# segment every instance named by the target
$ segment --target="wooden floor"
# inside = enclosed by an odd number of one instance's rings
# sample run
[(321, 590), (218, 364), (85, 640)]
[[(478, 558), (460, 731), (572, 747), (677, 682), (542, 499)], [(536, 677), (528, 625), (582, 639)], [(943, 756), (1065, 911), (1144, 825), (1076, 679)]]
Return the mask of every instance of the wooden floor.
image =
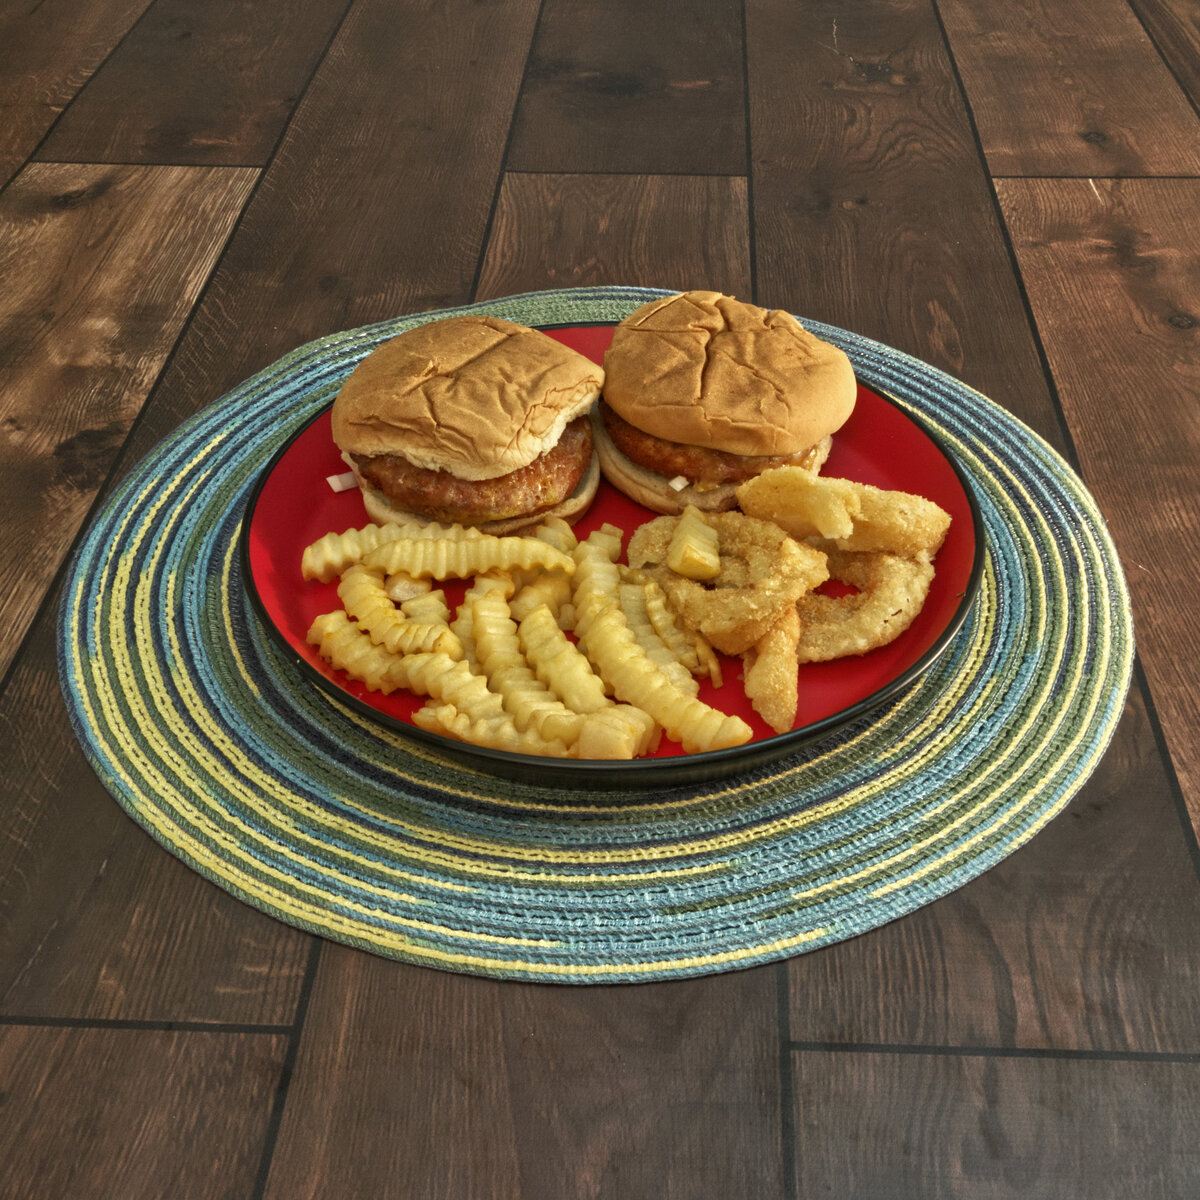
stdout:
[[(0, 4), (0, 502), (0, 1196), (8, 1198), (666, 1198), (1182, 1198), (1200, 1195), (1200, 598), (1200, 26), (1192, 0), (409, 0), (49, 0)], [(93, 506), (153, 443), (239, 381), (310, 338), (387, 317), (541, 288), (595, 283), (716, 288), (863, 333), (946, 369), (1018, 414), (1075, 463), (1109, 519), (1133, 589), (1139, 649), (1136, 683), (1111, 751), (1080, 796), (1030, 844), (971, 885), (897, 923), (787, 963), (676, 983), (586, 988), (510, 984), (404, 966), (312, 938), (258, 914), (186, 869), (123, 815), (76, 748), (57, 686), (54, 634), (61, 566)]]

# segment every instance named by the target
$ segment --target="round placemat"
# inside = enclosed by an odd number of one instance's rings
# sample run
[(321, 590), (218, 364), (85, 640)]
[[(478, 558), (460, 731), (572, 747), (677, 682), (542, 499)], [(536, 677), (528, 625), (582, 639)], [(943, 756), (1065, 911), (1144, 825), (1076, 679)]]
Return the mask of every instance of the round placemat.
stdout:
[(665, 979), (747, 967), (845, 939), (894, 919), (959, 887), (1011, 853), (1063, 808), (1095, 766), (1109, 741), (1129, 686), (1133, 649), (1128, 597), (1117, 555), (1093, 500), (1069, 466), (1041, 438), (989, 400), (935, 369), (872, 341), (808, 320), (806, 326), (846, 350), (862, 380), (923, 420), (962, 468), (981, 509), (988, 554), (978, 598), (955, 642), (910, 690), (856, 722), (771, 764), (719, 782), (612, 790), (535, 785), (491, 777), (384, 730), (311, 685), (258, 624), (240, 577), (238, 539), (250, 492), (275, 451), (329, 401), (356, 362), (383, 339), (430, 318), (478, 310), (536, 326), (616, 321), (661, 291), (603, 287), (534, 293), (385, 322), (306, 344), (185, 422), (130, 473), (90, 525), (71, 562), (60, 616), (58, 665), (75, 732), (99, 777), (130, 815), (172, 853), (224, 889), (284, 922), (394, 959), (483, 976), (576, 983)]

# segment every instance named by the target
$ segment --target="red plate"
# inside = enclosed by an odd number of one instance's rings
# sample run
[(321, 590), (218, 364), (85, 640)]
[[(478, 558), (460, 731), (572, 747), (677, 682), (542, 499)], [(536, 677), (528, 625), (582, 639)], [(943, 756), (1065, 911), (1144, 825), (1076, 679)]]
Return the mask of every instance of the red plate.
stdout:
[[(936, 561), (936, 574), (926, 604), (909, 629), (893, 643), (862, 656), (800, 667), (800, 705), (794, 730), (775, 735), (752, 710), (741, 689), (740, 662), (725, 659), (723, 687), (702, 686), (701, 700), (746, 719), (756, 734), (750, 743), (728, 750), (688, 755), (665, 738), (656, 757), (628, 762), (544, 759), (476, 748), (426, 733), (411, 723), (411, 714), (424, 700), (406, 693), (374, 694), (327, 665), (306, 642), (306, 632), (315, 616), (340, 607), (335, 584), (306, 583), (299, 574), (302, 549), (326, 533), (363, 525), (367, 520), (357, 489), (335, 494), (325, 479), (347, 471), (330, 434), (328, 409), (321, 413), (280, 451), (265, 472), (251, 500), (242, 547), (250, 596), (275, 639), (294, 655), (312, 681), (383, 724), (502, 775), (543, 780), (550, 774), (618, 783), (679, 781), (732, 773), (787, 753), (801, 742), (834, 729), (907, 686), (934, 662), (964, 620), (978, 584), (983, 545), (977, 508), (956, 467), (928, 432), (890, 401), (860, 384), (855, 412), (837, 435), (823, 474), (919, 494), (935, 501), (952, 515), (950, 531)], [(603, 482), (593, 504), (575, 529), (582, 536), (608, 521), (629, 533), (654, 515)], [(611, 338), (611, 325), (546, 329), (547, 333), (599, 362)], [(447, 591), (452, 603), (462, 593)]]

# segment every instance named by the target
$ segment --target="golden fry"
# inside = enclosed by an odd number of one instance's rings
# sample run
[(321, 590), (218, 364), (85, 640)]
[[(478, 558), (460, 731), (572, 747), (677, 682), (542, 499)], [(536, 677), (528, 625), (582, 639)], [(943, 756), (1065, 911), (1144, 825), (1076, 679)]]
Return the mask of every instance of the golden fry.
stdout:
[(586, 714), (601, 710), (610, 703), (604, 683), (594, 671), (588, 659), (559, 627), (548, 607), (543, 605), (524, 616), (517, 627), (522, 650), (539, 679), (573, 711)]
[(522, 732), (532, 728), (543, 738), (561, 740), (569, 746), (577, 740), (583, 723), (582, 715), (570, 710), (537, 676), (523, 654), (516, 623), (512, 620), (507, 602), (498, 590), (492, 590), (473, 600), (473, 626), (480, 669), (486, 676), (490, 688), (501, 696), (505, 710), (512, 715), (516, 728)]
[(610, 685), (618, 698), (648, 712), (672, 739), (680, 743), (688, 753), (741, 745), (752, 737), (752, 731), (740, 718), (724, 714), (680, 690), (648, 659), (637, 643), (617, 605), (613, 603), (593, 615), (587, 636), (587, 653), (601, 675)]
[(637, 642), (649, 659), (657, 665), (677, 687), (691, 695), (698, 694), (699, 685), (691, 672), (659, 634), (649, 615), (645, 584), (624, 581), (618, 587), (618, 603), (627, 623)]
[(666, 555), (667, 566), (674, 572), (692, 580), (703, 581), (715, 579), (722, 571), (718, 532), (693, 505), (687, 505), (678, 519), (672, 532)]
[(549, 757), (571, 757), (571, 748), (561, 741), (544, 738), (532, 729), (518, 730), (510, 713), (503, 713), (488, 717), (472, 717), (449, 704), (431, 704), (418, 709), (413, 714), (413, 722), (422, 729), (474, 745), (507, 752)]
[(535, 567), (562, 570), (569, 573), (575, 568), (572, 557), (534, 537), (499, 537), (481, 535), (468, 538), (400, 538), (381, 545), (364, 556), (364, 565), (381, 569), (387, 574), (401, 571), (418, 578), (431, 577), (441, 580), (465, 578), (495, 570), (529, 569)]
[(454, 659), (464, 655), (461, 643), (441, 617), (443, 610), (435, 610), (437, 619), (424, 621), (415, 619), (403, 609), (398, 609), (388, 597), (381, 572), (356, 564), (344, 571), (338, 587), (338, 594), (348, 615), (357, 621), (373, 640), (393, 653), (400, 654), (435, 650), (444, 652)]
[(305, 548), (302, 554), (301, 573), (304, 579), (328, 583), (339, 577), (348, 567), (361, 561), (363, 556), (380, 545), (404, 534), (406, 528), (396, 524), (368, 524), (360, 528), (348, 529), (340, 533), (330, 532)]
[(409, 686), (409, 676), (402, 659), (371, 640), (368, 634), (343, 611), (339, 610), (319, 615), (312, 623), (307, 634), (308, 643), (315, 646), (322, 658), (371, 690), (387, 694)]

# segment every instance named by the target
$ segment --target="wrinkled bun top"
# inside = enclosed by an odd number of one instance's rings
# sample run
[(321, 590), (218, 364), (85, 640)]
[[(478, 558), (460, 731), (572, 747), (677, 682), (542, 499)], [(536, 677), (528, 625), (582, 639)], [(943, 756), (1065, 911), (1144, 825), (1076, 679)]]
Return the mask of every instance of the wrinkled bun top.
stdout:
[(691, 291), (649, 302), (619, 322), (605, 360), (604, 399), (619, 415), (648, 434), (672, 441), (746, 455), (776, 455), (802, 452), (842, 426), (854, 407), (857, 389), (853, 368), (843, 351), (809, 333), (790, 313), (769, 311), (716, 292)]
[(494, 478), (525, 466), (557, 443), (567, 423), (588, 411), (598, 397), (604, 376), (603, 370), (581, 354), (537, 330), (492, 316), (471, 315), (424, 323), (384, 343), (365, 357), (344, 382), (332, 406), (332, 438), (343, 452), (362, 455), (399, 454), (418, 467), (444, 470), (459, 478), (471, 480)]

